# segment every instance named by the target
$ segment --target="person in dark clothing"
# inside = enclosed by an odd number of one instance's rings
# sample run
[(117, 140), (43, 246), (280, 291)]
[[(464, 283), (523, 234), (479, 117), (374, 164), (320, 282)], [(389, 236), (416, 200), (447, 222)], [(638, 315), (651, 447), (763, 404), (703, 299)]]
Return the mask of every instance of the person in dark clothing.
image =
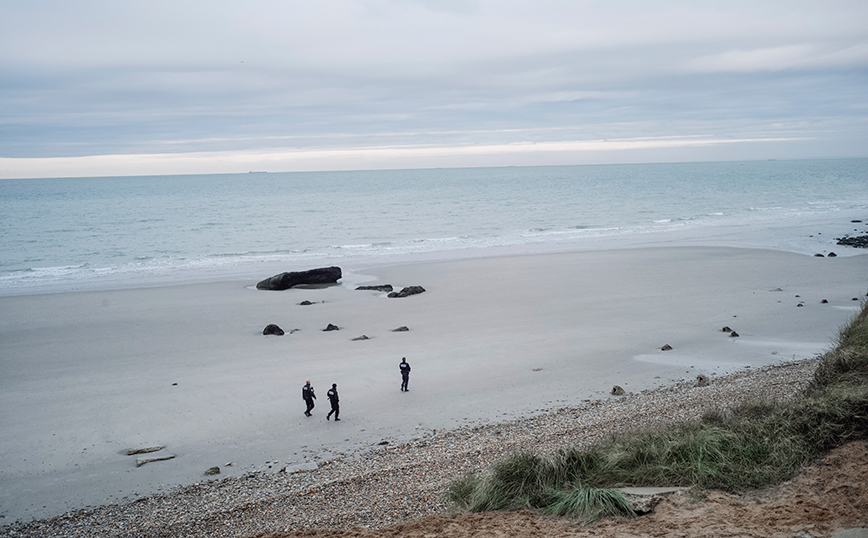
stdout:
[(329, 420), (331, 415), (334, 413), (335, 421), (339, 421), (339, 398), (337, 390), (337, 385), (333, 384), (331, 389), (327, 393), (331, 406), (331, 411), (327, 415), (327, 420)]
[(402, 378), (401, 391), (408, 391), (407, 384), (408, 386), (409, 375), (411, 370), (410, 365), (406, 361), (405, 356), (400, 363), (400, 370)]
[(314, 391), (314, 389), (311, 385), (309, 379), (303, 387), (302, 392), (302, 399), (306, 402), (307, 407), (304, 415), (310, 417), (311, 415), (310, 411), (315, 407), (314, 401), (316, 398)]

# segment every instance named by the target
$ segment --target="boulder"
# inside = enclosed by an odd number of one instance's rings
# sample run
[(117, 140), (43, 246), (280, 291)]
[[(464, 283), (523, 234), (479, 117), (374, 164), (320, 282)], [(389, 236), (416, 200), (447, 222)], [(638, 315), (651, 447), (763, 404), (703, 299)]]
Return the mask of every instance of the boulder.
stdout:
[(278, 325), (274, 324), (268, 324), (263, 330), (263, 335), (276, 335), (281, 336), (285, 334), (284, 330), (281, 329)]
[(335, 284), (342, 276), (341, 268), (332, 266), (334, 267), (321, 268), (298, 272), (285, 272), (268, 278), (257, 283), (256, 288), (260, 290), (285, 290), (300, 285), (316, 285)]
[(392, 292), (388, 294), (389, 299), (390, 298), (406, 297), (408, 296), (422, 293), (426, 291), (423, 287), (419, 286), (409, 286), (404, 288), (399, 292)]
[(364, 286), (360, 286), (355, 289), (358, 290), (367, 290), (372, 291), (389, 292), (393, 292), (393, 287), (387, 283), (386, 285)]

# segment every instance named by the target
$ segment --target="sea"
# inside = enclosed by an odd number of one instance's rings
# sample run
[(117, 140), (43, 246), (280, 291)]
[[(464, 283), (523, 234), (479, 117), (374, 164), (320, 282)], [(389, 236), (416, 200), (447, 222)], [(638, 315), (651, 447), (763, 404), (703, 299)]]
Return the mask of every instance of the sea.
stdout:
[(868, 159), (767, 161), (356, 171), (21, 179), (0, 179), (0, 296), (157, 286), (224, 280), (261, 279), (277, 273), (338, 265), (350, 283), (369, 267), (468, 258), (663, 246), (726, 246), (783, 250), (811, 255), (861, 255), (867, 251), (835, 244), (838, 237), (868, 234)]

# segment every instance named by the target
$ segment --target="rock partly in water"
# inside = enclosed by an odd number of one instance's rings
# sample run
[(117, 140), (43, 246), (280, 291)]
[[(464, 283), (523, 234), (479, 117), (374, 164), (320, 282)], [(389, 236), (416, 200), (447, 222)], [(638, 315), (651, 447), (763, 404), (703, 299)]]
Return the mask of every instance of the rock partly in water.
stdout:
[(260, 290), (273, 290), (277, 291), (284, 290), (300, 285), (319, 285), (334, 284), (343, 276), (340, 267), (332, 267), (312, 269), (307, 271), (295, 272), (285, 272), (268, 278), (257, 283), (256, 288)]
[(392, 332), (405, 332), (409, 331), (409, 328), (406, 326), (402, 326), (392, 330)]
[(367, 340), (371, 339), (368, 336), (363, 334), (363, 335), (353, 338), (352, 337), (352, 341), (356, 341)]
[(366, 286), (360, 286), (354, 289), (359, 290), (377, 291), (384, 292), (393, 292), (393, 287), (389, 284), (384, 285)]
[(670, 344), (666, 344), (660, 348), (663, 351), (668, 351), (673, 349)]
[(392, 292), (388, 294), (389, 299), (390, 298), (406, 297), (408, 296), (422, 293), (426, 291), (423, 287), (419, 286), (409, 286), (404, 288), (399, 292)]
[(276, 335), (281, 336), (285, 334), (284, 330), (281, 329), (278, 325), (274, 324), (268, 324), (263, 330), (263, 335)]
[(335, 331), (340, 330), (339, 327), (333, 324), (329, 323), (328, 326), (322, 331)]
[(731, 337), (739, 337), (740, 335), (735, 331), (731, 331), (730, 336)]

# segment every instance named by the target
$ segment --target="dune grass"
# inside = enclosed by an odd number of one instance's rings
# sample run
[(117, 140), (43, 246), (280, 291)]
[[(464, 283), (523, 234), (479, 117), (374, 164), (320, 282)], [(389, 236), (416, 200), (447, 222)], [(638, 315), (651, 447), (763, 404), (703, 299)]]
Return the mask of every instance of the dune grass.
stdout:
[(822, 356), (812, 381), (802, 395), (788, 402), (762, 401), (747, 403), (726, 413), (707, 413), (701, 420), (652, 431), (637, 431), (585, 449), (562, 449), (549, 458), (527, 452), (514, 454), (496, 463), (483, 476), (469, 475), (452, 483), (445, 494), (456, 507), (473, 511), (490, 511), (532, 508), (556, 515), (568, 515), (588, 521), (611, 515), (631, 515), (630, 507), (615, 488), (630, 486), (680, 486), (738, 492), (779, 483), (793, 477), (805, 464), (815, 461), (830, 450), (853, 440), (868, 438), (868, 303), (864, 303), (859, 314), (839, 332), (835, 348)]

